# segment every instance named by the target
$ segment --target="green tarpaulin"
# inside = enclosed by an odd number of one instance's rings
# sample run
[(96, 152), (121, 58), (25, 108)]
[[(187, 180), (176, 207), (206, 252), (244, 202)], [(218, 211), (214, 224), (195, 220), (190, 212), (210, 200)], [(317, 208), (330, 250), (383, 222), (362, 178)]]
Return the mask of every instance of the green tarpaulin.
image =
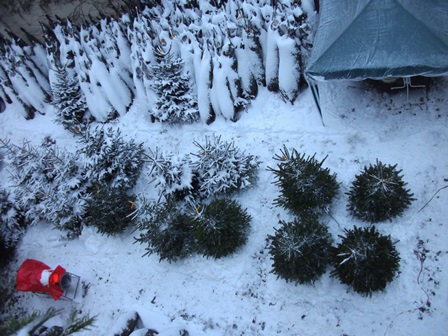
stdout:
[(448, 75), (448, 0), (320, 0), (320, 17), (314, 45), (305, 73), (306, 77), (317, 95), (316, 81), (344, 79), (360, 80), (369, 78), (380, 79), (391, 77), (436, 76)]
[(313, 50), (306, 71), (307, 76), (315, 80), (382, 78), (389, 77), (404, 77), (420, 75), (427, 76), (437, 76), (448, 74), (448, 0), (321, 0), (321, 7), (320, 19)]

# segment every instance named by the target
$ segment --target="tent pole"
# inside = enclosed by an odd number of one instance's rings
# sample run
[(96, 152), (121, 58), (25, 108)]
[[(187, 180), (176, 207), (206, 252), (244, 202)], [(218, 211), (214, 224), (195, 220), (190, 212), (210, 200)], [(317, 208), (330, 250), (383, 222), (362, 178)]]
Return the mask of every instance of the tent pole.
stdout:
[(313, 95), (313, 97), (321, 119), (322, 125), (325, 126), (325, 124), (323, 118), (322, 111), (320, 103), (320, 97), (319, 90), (318, 86), (316, 82), (312, 80), (309, 80), (309, 84)]

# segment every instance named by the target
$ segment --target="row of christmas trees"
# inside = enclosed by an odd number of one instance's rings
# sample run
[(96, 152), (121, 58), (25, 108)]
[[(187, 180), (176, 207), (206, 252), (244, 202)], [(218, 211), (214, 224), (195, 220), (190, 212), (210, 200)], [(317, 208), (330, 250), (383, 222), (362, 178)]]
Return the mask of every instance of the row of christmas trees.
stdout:
[(290, 152), (285, 146), (280, 154), (274, 157), (278, 163), (276, 168), (267, 168), (276, 175), (275, 184), (280, 188), (280, 195), (274, 200), (275, 204), (285, 209), (296, 217), (292, 222), (280, 221), (280, 228), (275, 229), (275, 235), (269, 236), (271, 256), (273, 260), (273, 272), (286, 280), (301, 283), (314, 283), (327, 269), (327, 265), (331, 264), (334, 268), (331, 274), (362, 295), (371, 295), (374, 291), (382, 290), (392, 281), (399, 269), (400, 256), (391, 237), (380, 234), (373, 224), (394, 218), (401, 215), (414, 199), (396, 165), (386, 165), (379, 161), (364, 168), (360, 174), (355, 176), (349, 191), (347, 210), (355, 218), (368, 222), (372, 226), (364, 228), (345, 229), (340, 243), (332, 247), (333, 239), (326, 224), (321, 223), (321, 214), (331, 215), (330, 206), (340, 187), (336, 180), (336, 174), (331, 174), (329, 169), (322, 167), (325, 159), (319, 162), (314, 156), (308, 157), (301, 155), (294, 149)]
[(51, 20), (48, 25), (42, 24), (45, 46), (29, 35), (30, 45), (12, 35), (10, 39), (0, 38), (0, 98), (6, 105), (14, 104), (22, 108), (25, 118), (33, 118), (35, 113), (44, 113), (46, 104), (53, 103), (57, 109), (59, 121), (69, 129), (91, 118), (103, 123), (127, 112), (137, 96), (147, 102), (152, 120), (173, 123), (194, 122), (200, 120), (210, 123), (218, 116), (234, 121), (257, 94), (259, 86), (267, 86), (269, 90), (280, 92), (287, 101), (294, 102), (303, 84), (302, 73), (311, 45), (311, 29), (309, 17), (315, 15), (313, 5), (302, 6), (302, 1), (235, 0), (231, 1), (157, 1), (145, 0), (135, 6), (117, 9), (116, 17), (103, 18), (96, 23), (77, 26), (64, 19)]
[[(142, 144), (125, 138), (118, 129), (96, 127), (78, 132), (77, 152), (71, 153), (59, 148), (53, 140), (47, 139), (38, 147), (25, 142), (21, 146), (1, 141), (14, 187), (0, 190), (2, 200), (0, 240), (3, 255), (14, 248), (28, 226), (41, 221), (49, 222), (72, 238), (80, 236), (84, 225), (96, 227), (100, 233), (110, 235), (121, 234), (131, 226), (140, 233), (135, 240), (146, 245), (147, 254), (157, 254), (161, 260), (175, 261), (189, 256), (193, 253), (219, 258), (232, 254), (248, 240), (251, 217), (237, 201), (231, 199), (232, 193), (242, 191), (255, 185), (260, 163), (257, 158), (240, 150), (233, 142), (223, 141), (220, 137), (206, 138), (204, 143), (196, 143), (196, 153), (165, 153), (159, 150), (144, 149)], [(400, 258), (390, 237), (382, 235), (374, 228), (346, 230), (341, 242), (335, 248), (327, 226), (320, 223), (322, 215), (331, 213), (329, 208), (339, 188), (335, 175), (313, 156), (307, 157), (285, 147), (274, 157), (278, 167), (267, 169), (275, 175), (280, 194), (273, 202), (296, 217), (292, 222), (281, 221), (273, 236), (269, 236), (269, 248), (273, 261), (273, 272), (286, 280), (301, 283), (312, 283), (325, 272), (330, 262), (335, 268), (333, 274), (362, 294), (384, 289), (398, 271)], [(385, 221), (401, 215), (414, 199), (396, 167), (378, 162), (356, 176), (348, 193), (348, 210), (354, 217), (370, 223)], [(144, 195), (134, 196), (133, 189), (146, 164), (148, 176), (159, 194), (148, 201)]]

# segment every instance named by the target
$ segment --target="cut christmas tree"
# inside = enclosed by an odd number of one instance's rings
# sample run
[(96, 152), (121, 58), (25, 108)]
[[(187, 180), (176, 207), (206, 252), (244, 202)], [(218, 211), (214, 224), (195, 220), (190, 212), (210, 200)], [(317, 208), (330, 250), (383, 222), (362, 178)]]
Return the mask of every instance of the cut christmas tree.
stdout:
[(327, 210), (333, 199), (337, 194), (339, 186), (336, 180), (336, 174), (331, 174), (328, 168), (322, 168), (325, 159), (320, 162), (314, 156), (305, 158), (305, 154), (300, 155), (294, 148), (291, 153), (284, 145), (280, 155), (277, 155), (273, 158), (278, 162), (277, 169), (268, 167), (268, 170), (274, 173), (277, 180), (273, 183), (280, 188), (280, 196), (274, 200), (274, 204), (282, 207), (297, 215), (314, 212), (319, 213)]
[(408, 208), (411, 203), (414, 199), (410, 190), (405, 188), (407, 184), (403, 180), (403, 175), (400, 175), (401, 171), (396, 169), (397, 165), (386, 165), (377, 160), (377, 164), (364, 167), (363, 171), (356, 177), (348, 193), (349, 198), (348, 211), (354, 216), (364, 221), (373, 223), (391, 219), (397, 216), (401, 216), (406, 208)]
[(355, 227), (351, 230), (345, 230), (345, 236), (341, 236), (342, 240), (333, 251), (332, 262), (335, 268), (332, 275), (338, 278), (342, 283), (350, 286), (357, 292), (366, 296), (371, 296), (373, 292), (380, 290), (384, 290), (387, 284), (392, 281), (398, 271), (400, 259), (399, 255), (390, 237), (381, 235), (374, 226), (367, 228), (359, 228)]
[(326, 226), (320, 223), (315, 215), (310, 215), (297, 218), (292, 222), (280, 221), (281, 227), (277, 229), (274, 236), (268, 236), (270, 243), (269, 252), (273, 261), (273, 273), (286, 280), (304, 284), (314, 283), (326, 270), (329, 260), (329, 252), (332, 240), (331, 236)]

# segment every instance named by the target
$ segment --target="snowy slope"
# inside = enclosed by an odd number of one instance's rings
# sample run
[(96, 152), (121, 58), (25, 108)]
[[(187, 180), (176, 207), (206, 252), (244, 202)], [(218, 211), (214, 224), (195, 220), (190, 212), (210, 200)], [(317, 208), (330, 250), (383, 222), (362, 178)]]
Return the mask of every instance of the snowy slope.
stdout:
[[(130, 111), (114, 122), (114, 126), (152, 148), (158, 146), (176, 153), (188, 153), (195, 150), (193, 141), (203, 142), (205, 135), (218, 134), (225, 140), (233, 140), (242, 150), (260, 157), (259, 180), (254, 188), (235, 196), (253, 217), (248, 244), (231, 257), (214, 260), (195, 255), (177, 263), (159, 262), (157, 255), (142, 258), (144, 246), (134, 243), (135, 233), (130, 231), (118, 237), (101, 236), (92, 228), (85, 228), (80, 238), (70, 241), (60, 240), (61, 233), (44, 223), (29, 229), (18, 249), (17, 259), (12, 265), (16, 270), (26, 258), (36, 258), (53, 267), (60, 264), (90, 284), (87, 295), (72, 301), (55, 301), (26, 293), (17, 293), (18, 301), (15, 308), (44, 311), (49, 307), (63, 308), (62, 320), (73, 310), (98, 316), (95, 328), (79, 335), (111, 335), (115, 323), (128, 312), (137, 311), (141, 318), (140, 326), (155, 329), (163, 336), (179, 335), (179, 330), (185, 329), (192, 335), (336, 335), (443, 336), (448, 331), (448, 246), (447, 242), (448, 190), (441, 190), (427, 206), (420, 210), (440, 188), (448, 184), (447, 156), (448, 150), (448, 80), (443, 78), (436, 81), (427, 94), (423, 89), (412, 92), (407, 103), (404, 91), (394, 95), (379, 92), (360, 83), (342, 82), (321, 85), (325, 127), (321, 121), (309, 90), (301, 93), (294, 105), (284, 102), (279, 95), (263, 89), (238, 122), (234, 123), (219, 118), (211, 125), (199, 124), (180, 126), (170, 126), (150, 123), (146, 102), (135, 101)], [(276, 164), (272, 158), (284, 145), (321, 159), (328, 155), (324, 165), (336, 174), (341, 186), (340, 195), (333, 205), (333, 218), (325, 218), (336, 241), (345, 228), (367, 225), (350, 217), (345, 210), (347, 202), (346, 192), (355, 176), (362, 168), (378, 159), (387, 164), (397, 164), (416, 199), (403, 217), (377, 225), (381, 233), (391, 235), (401, 256), (400, 274), (384, 291), (367, 298), (359, 295), (329, 276), (330, 270), (312, 286), (288, 284), (271, 273), (271, 262), (266, 245), (266, 236), (273, 233), (279, 221), (292, 219), (287, 213), (271, 204), (279, 192), (273, 184), (273, 175), (265, 169)], [(0, 115), (0, 133), (17, 144), (24, 137), (38, 144), (45, 135), (51, 135), (60, 145), (69, 148), (74, 145), (70, 134), (52, 122), (52, 110), (27, 122), (11, 105), (7, 110)], [(153, 197), (157, 195), (144, 171), (135, 191)], [(5, 168), (1, 172), (2, 181), (7, 181), (7, 172)]]

